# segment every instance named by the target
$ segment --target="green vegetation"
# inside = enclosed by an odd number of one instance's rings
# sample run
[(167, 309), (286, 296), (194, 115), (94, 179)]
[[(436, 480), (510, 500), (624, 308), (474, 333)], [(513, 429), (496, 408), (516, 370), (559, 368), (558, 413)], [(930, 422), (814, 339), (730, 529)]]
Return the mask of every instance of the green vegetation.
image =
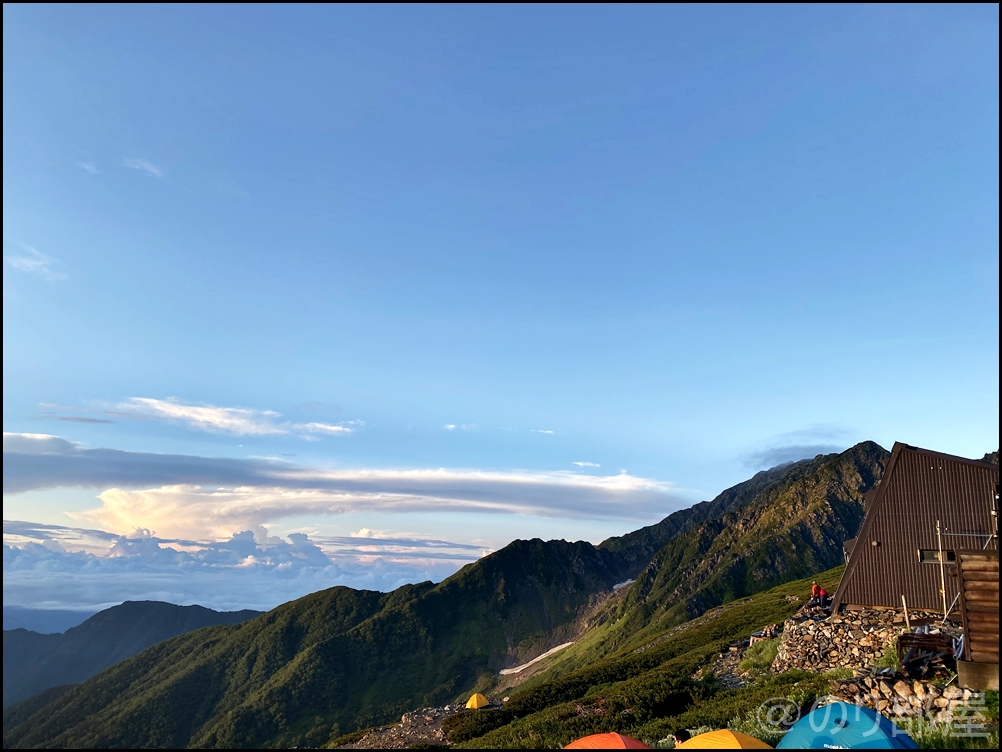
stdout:
[(442, 724), (442, 728), (450, 742), (455, 744), (482, 736), (509, 723), (514, 719), (514, 715), (506, 709), (487, 708), (479, 710), (463, 710), (445, 719)]
[(99, 612), (63, 634), (40, 634), (22, 629), (3, 631), (3, 704), (4, 708), (52, 687), (83, 682), (106, 668), (169, 638), (211, 625), (240, 623), (261, 614), (256, 611), (219, 612), (199, 606), (182, 606), (156, 601), (129, 601)]
[(777, 654), (780, 642), (779, 638), (768, 640), (760, 641), (748, 647), (738, 667), (742, 671), (758, 675), (768, 671)]
[(880, 658), (874, 663), (874, 667), (879, 668), (896, 668), (898, 665), (898, 660), (896, 644), (888, 644), (885, 648)]
[[(516, 690), (505, 707), (515, 719), (505, 726), (456, 746), (475, 748), (536, 748), (562, 746), (583, 735), (613, 731), (631, 735), (657, 746), (678, 730), (705, 726), (720, 728), (755, 711), (764, 700), (778, 696), (793, 697), (806, 705), (830, 690), (829, 677), (798, 671), (776, 676), (766, 675), (749, 687), (726, 691), (712, 675), (698, 680), (693, 675), (720, 655), (729, 644), (770, 623), (781, 622), (800, 606), (789, 597), (809, 592), (810, 580), (801, 580), (731, 603), (683, 626), (650, 646), (631, 646), (592, 665)], [(840, 577), (841, 567), (816, 577), (826, 586)]]
[[(657, 741), (676, 723), (723, 725), (747, 711), (753, 691), (728, 695), (713, 678), (690, 678), (730, 644), (795, 612), (810, 588), (798, 578), (814, 576), (841, 560), (841, 541), (854, 535), (863, 513), (861, 496), (879, 480), (886, 451), (868, 441), (838, 455), (820, 457), (761, 474), (715, 499), (643, 530), (602, 544), (520, 541), (465, 568), (440, 584), (409, 585), (387, 594), (336, 588), (309, 595), (238, 626), (208, 628), (163, 642), (69, 690), (4, 727), (4, 747), (186, 747), (328, 746), (347, 732), (386, 723), (415, 708), (440, 705), (495, 685), (499, 668), (530, 659), (564, 638), (589, 598), (632, 576), (637, 579), (625, 595), (591, 620), (588, 633), (513, 692), (505, 711), (515, 719), (466, 743), (519, 746), (563, 743), (590, 730), (636, 730)], [(839, 573), (829, 572), (824, 584), (833, 588)], [(794, 676), (785, 682), (817, 681)]]

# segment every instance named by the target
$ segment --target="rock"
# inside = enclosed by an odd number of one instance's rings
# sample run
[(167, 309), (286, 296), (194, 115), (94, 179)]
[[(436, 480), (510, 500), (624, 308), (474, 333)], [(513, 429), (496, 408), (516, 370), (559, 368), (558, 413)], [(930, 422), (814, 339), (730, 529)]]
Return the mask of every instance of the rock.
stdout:
[(899, 696), (905, 698), (910, 698), (912, 695), (911, 687), (903, 680), (898, 680), (893, 686), (893, 691)]

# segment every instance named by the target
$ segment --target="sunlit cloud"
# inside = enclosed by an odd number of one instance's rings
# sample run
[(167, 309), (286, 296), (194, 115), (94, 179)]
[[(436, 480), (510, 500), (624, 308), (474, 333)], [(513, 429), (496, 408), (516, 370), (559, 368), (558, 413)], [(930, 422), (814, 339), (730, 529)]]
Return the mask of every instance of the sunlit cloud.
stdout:
[(60, 487), (88, 487), (102, 489), (100, 507), (81, 514), (80, 519), (122, 535), (138, 527), (152, 528), (159, 536), (199, 538), (224, 536), (298, 515), (336, 515), (359, 511), (404, 512), (427, 511), (465, 511), (585, 519), (629, 518), (643, 520), (661, 517), (687, 503), (684, 496), (672, 483), (629, 475), (587, 475), (569, 471), (490, 471), (445, 469), (329, 469), (299, 466), (275, 459), (211, 458), (83, 448), (57, 436), (41, 434), (4, 434), (4, 493)]
[(601, 465), (597, 463), (586, 461), (575, 461), (570, 463), (580, 467), (599, 468)]
[(533, 432), (543, 434), (550, 435), (554, 435), (555, 431), (547, 429), (533, 429)]
[(305, 594), (337, 585), (387, 592), (409, 582), (438, 581), (490, 551), (471, 545), (431, 539), (383, 537), (362, 540), (291, 533), (284, 538), (268, 535), (265, 530), (243, 531), (220, 541), (199, 541), (162, 538), (142, 529), (123, 536), (99, 530), (4, 520), (3, 580), (5, 605), (59, 608), (101, 608), (127, 600), (162, 600), (180, 604), (198, 603), (215, 608), (268, 608)]
[(352, 434), (358, 426), (362, 425), (362, 421), (346, 421), (334, 424), (314, 421), (303, 423), (280, 421), (281, 413), (270, 410), (261, 410), (239, 407), (224, 407), (208, 404), (185, 403), (175, 398), (162, 399), (134, 397), (116, 406), (114, 413), (140, 418), (151, 418), (181, 424), (194, 430), (243, 436), (269, 436), (294, 434), (306, 438), (321, 436), (342, 436)]
[(123, 160), (122, 165), (129, 169), (133, 169), (142, 171), (151, 176), (158, 178), (163, 178), (163, 172), (160, 167), (144, 159), (139, 159), (127, 158)]
[(25, 253), (18, 255), (5, 255), (5, 261), (11, 266), (19, 271), (37, 275), (48, 281), (55, 281), (65, 279), (67, 275), (59, 269), (59, 262), (52, 257), (39, 251), (33, 246), (17, 242), (18, 247)]

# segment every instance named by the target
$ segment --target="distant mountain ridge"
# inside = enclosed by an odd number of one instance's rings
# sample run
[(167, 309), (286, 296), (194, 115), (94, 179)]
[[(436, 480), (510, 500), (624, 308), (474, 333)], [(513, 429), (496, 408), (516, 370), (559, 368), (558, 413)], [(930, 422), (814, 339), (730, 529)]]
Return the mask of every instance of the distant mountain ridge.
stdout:
[(62, 633), (71, 628), (79, 625), (84, 621), (94, 615), (97, 611), (53, 610), (28, 608), (16, 606), (3, 606), (3, 630), (7, 631), (21, 628), (26, 630), (44, 634)]
[(83, 682), (106, 668), (169, 638), (210, 625), (235, 624), (260, 615), (258, 611), (217, 612), (200, 606), (182, 606), (156, 601), (130, 601), (95, 614), (81, 624), (61, 634), (41, 634), (20, 628), (3, 632), (3, 708), (56, 686)]
[(639, 631), (649, 631), (673, 625), (699, 615), (711, 607), (843, 564), (842, 542), (855, 536), (864, 515), (864, 494), (879, 484), (889, 452), (873, 442), (863, 442), (838, 455), (826, 455), (800, 462), (773, 480), (750, 502), (691, 528), (665, 545), (638, 577), (620, 608), (625, 617), (624, 630), (633, 622)]
[(504, 668), (534, 657), (597, 594), (630, 577), (638, 577), (618, 608), (617, 639), (639, 639), (646, 631), (686, 619), (701, 608), (823, 570), (841, 558), (841, 540), (853, 536), (862, 516), (862, 494), (879, 480), (886, 451), (868, 441), (841, 454), (823, 456), (766, 471), (704, 503), (670, 516), (660, 523), (595, 546), (584, 542), (518, 540), (438, 584), (409, 585), (388, 594), (333, 588), (283, 605), (256, 619), (234, 627), (216, 627), (175, 638), (155, 646), (37, 707), (17, 706), (5, 723), (4, 746), (179, 747), (321, 746), (340, 733), (386, 722), (413, 708), (450, 702)]

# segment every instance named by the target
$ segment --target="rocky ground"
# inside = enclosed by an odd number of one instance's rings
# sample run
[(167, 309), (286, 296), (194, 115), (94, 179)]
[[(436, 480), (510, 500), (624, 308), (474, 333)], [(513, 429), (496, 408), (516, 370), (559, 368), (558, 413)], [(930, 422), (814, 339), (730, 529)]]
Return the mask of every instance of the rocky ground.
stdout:
[[(866, 668), (878, 662), (886, 649), (894, 644), (899, 634), (904, 631), (905, 621), (902, 613), (888, 610), (856, 610), (830, 616), (817, 609), (804, 608), (785, 623), (781, 643), (772, 670), (778, 672), (799, 668), (815, 671), (824, 671), (841, 668)], [(930, 612), (911, 611), (913, 623), (936, 623), (937, 614)]]
[(457, 704), (438, 708), (424, 708), (403, 715), (400, 724), (372, 729), (360, 740), (343, 746), (342, 749), (404, 749), (417, 745), (448, 745), (441, 727), (444, 719), (461, 710), (465, 706)]
[(730, 651), (723, 654), (707, 668), (700, 671), (693, 677), (699, 679), (712, 673), (721, 683), (725, 688), (730, 689), (744, 687), (747, 683), (747, 673), (740, 670), (738, 666), (743, 656), (743, 651)]

